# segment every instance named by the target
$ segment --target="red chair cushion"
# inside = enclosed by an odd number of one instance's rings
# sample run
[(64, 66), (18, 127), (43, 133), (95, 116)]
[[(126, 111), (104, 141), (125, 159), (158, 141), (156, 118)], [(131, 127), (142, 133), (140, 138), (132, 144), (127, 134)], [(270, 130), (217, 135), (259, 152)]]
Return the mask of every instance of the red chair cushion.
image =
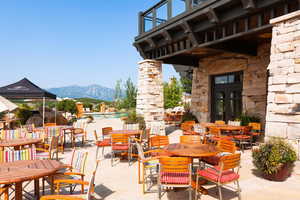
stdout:
[(115, 144), (112, 146), (112, 150), (121, 150), (119, 151), (123, 150), (124, 150), (124, 151), (129, 149), (129, 148), (128, 144)]
[(189, 184), (189, 173), (187, 172), (161, 172), (160, 176), (160, 180), (162, 184)]
[(183, 135), (199, 135), (199, 134), (193, 131), (183, 131)]
[(220, 136), (216, 136), (212, 137), (213, 142), (214, 141), (218, 141), (222, 139), (223, 140), (231, 140), (234, 138), (230, 136), (224, 136), (218, 137)]
[[(219, 169), (216, 167), (212, 167), (214, 168), (209, 168), (202, 170), (198, 170), (198, 175), (206, 179), (216, 182), (218, 182), (219, 174)], [(221, 183), (225, 183), (234, 181), (239, 179), (239, 174), (236, 173), (231, 170), (226, 170), (222, 172), (220, 180)]]
[(203, 157), (202, 160), (204, 162), (211, 165), (218, 165), (220, 160), (220, 156), (211, 156), (207, 157)]
[(96, 144), (97, 146), (102, 147), (107, 146), (111, 146), (110, 142), (111, 144), (110, 139), (105, 139), (101, 141), (97, 141)]
[(237, 135), (233, 137), (236, 139), (242, 140), (245, 139), (250, 139), (250, 136), (244, 135)]

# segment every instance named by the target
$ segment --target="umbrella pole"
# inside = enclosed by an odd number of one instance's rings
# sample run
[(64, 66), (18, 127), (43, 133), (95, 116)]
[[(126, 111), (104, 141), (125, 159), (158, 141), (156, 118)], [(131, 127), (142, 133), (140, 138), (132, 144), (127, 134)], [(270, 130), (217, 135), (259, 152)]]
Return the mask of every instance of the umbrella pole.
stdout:
[(56, 117), (57, 113), (57, 102), (55, 102), (55, 125), (57, 121), (57, 115)]
[(44, 128), (45, 118), (45, 97), (43, 97), (43, 126)]

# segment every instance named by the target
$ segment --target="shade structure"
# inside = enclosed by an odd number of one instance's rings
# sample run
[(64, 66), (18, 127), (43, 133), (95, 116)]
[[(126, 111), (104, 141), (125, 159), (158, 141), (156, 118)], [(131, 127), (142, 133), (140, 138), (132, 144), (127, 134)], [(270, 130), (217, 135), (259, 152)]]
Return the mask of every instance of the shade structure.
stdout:
[(18, 106), (5, 98), (4, 97), (0, 96), (0, 112), (10, 112), (16, 109), (17, 107), (18, 109)]
[(0, 96), (2, 96), (8, 99), (44, 99), (42, 98), (51, 99), (56, 99), (56, 95), (46, 91), (47, 90), (42, 89), (30, 81), (26, 78), (23, 79), (17, 82), (0, 88)]

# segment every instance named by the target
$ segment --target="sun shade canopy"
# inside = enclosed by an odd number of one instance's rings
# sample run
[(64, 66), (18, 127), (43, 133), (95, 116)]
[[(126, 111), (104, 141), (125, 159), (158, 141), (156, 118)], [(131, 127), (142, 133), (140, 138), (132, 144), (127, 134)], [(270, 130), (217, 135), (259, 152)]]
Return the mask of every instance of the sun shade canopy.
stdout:
[(9, 99), (40, 99), (44, 98), (51, 99), (56, 99), (56, 95), (46, 91), (47, 90), (42, 89), (30, 81), (26, 78), (23, 79), (15, 83), (2, 87), (0, 87), (0, 96), (2, 96)]

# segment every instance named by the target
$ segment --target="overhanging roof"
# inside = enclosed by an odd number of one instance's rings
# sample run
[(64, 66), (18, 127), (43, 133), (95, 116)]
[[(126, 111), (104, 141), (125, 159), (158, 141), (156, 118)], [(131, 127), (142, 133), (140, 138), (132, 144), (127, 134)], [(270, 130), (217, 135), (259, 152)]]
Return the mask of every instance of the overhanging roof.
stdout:
[(9, 99), (38, 99), (45, 98), (52, 99), (56, 99), (56, 95), (46, 91), (47, 90), (42, 89), (30, 81), (26, 78), (23, 79), (17, 82), (0, 88), (0, 96), (2, 96)]

